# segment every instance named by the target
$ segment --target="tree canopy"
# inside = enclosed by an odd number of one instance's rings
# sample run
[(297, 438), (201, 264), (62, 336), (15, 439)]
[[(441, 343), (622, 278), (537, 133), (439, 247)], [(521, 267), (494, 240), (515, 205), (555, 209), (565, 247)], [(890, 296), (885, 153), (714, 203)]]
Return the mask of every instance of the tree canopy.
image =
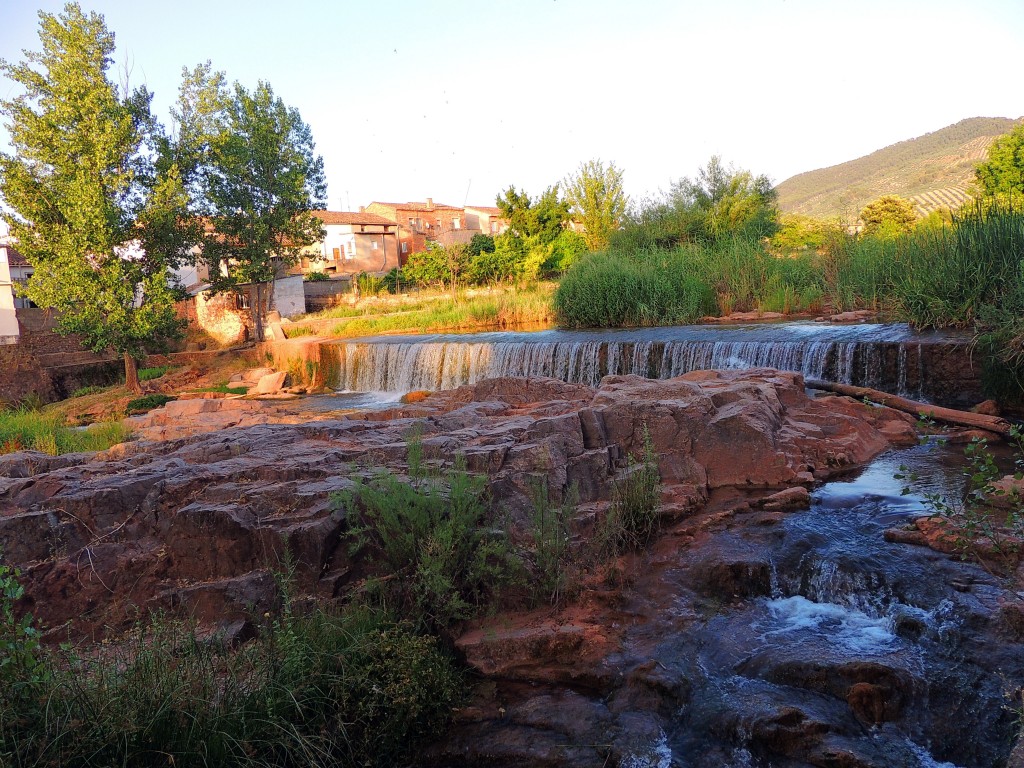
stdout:
[(547, 188), (541, 196), (534, 201), (525, 191), (519, 192), (514, 185), (497, 197), (496, 204), (503, 216), (509, 223), (510, 230), (518, 237), (536, 244), (547, 245), (556, 239), (570, 217), (570, 204), (559, 196), (559, 184)]
[(1021, 199), (1024, 195), (1024, 122), (1018, 122), (1011, 132), (995, 139), (989, 149), (987, 161), (977, 166), (975, 176), (978, 187), (985, 197), (997, 197), (1002, 196)]
[[(323, 225), (311, 212), (325, 206), (326, 186), (322, 160), (316, 153), (311, 131), (296, 109), (286, 106), (264, 81), (251, 93), (236, 82), (231, 96), (224, 99), (222, 114), (206, 123), (210, 131), (206, 164), (202, 171), (203, 208), (212, 228), (204, 247), (204, 257), (210, 268), (211, 286), (216, 290), (227, 290), (249, 282), (256, 285), (256, 300), (251, 304), (258, 340), (262, 340), (263, 285), (273, 280), (279, 266), (296, 263), (303, 248), (323, 238)], [(205, 91), (219, 87), (208, 80)]]
[(0, 195), (14, 213), (10, 222), (20, 250), (34, 268), (25, 293), (37, 306), (56, 308), (59, 332), (79, 334), (88, 348), (99, 351), (110, 348), (125, 356), (127, 385), (138, 390), (135, 357), (160, 346), (180, 331), (181, 324), (173, 311), (177, 292), (167, 282), (172, 269), (188, 260), (197, 232), (182, 223), (188, 200), (179, 166), (163, 152), (170, 146), (150, 112), (151, 94), (142, 88), (123, 93), (108, 77), (115, 41), (100, 14), (85, 14), (77, 4), (68, 4), (60, 15), (39, 12), (41, 52), (26, 52), (26, 61), (18, 64), (0, 60), (0, 71), (24, 90), (20, 95), (0, 101), (15, 153), (0, 155)]
[(595, 251), (607, 247), (611, 233), (620, 227), (629, 202), (623, 187), (623, 171), (610, 162), (606, 168), (602, 160), (597, 159), (581, 164), (577, 171), (565, 180), (566, 198), (572, 213), (582, 222), (584, 229), (583, 236), (589, 249)]
[(905, 199), (895, 195), (885, 195), (869, 203), (860, 213), (860, 219), (864, 222), (865, 234), (891, 239), (910, 232), (914, 229), (918, 218), (913, 205)]
[(772, 236), (778, 229), (778, 213), (775, 190), (767, 176), (759, 175), (724, 164), (720, 157), (714, 155), (694, 179), (684, 177), (673, 183), (668, 192), (640, 203), (628, 214), (622, 231), (613, 233), (612, 243), (625, 248), (670, 247), (687, 241), (711, 245), (733, 237), (756, 239)]

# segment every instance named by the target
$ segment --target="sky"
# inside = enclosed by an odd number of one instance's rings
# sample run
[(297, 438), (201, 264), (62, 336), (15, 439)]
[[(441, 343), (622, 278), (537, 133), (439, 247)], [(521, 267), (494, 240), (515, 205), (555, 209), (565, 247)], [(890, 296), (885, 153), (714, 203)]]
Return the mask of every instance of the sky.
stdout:
[[(373, 2), (346, 0), (176, 0), (92, 0), (81, 7), (102, 14), (118, 45), (112, 79), (154, 92), (154, 112), (167, 123), (184, 67), (205, 61), (251, 90), (262, 79), (309, 124), (327, 172), (329, 209), (354, 210), (371, 202), (425, 200), (454, 205), (489, 205), (510, 184), (535, 196), (594, 158), (623, 169), (626, 191), (634, 200), (659, 193), (680, 177), (693, 177), (712, 155), (778, 182), (799, 173), (844, 162), (973, 116), (1024, 116), (1024, 94), (1017, 76), (1024, 47), (1023, 0), (483, 0), (450, 0)], [(20, 63), (23, 50), (38, 50), (38, 10), (57, 14), (65, 3), (47, 0), (0, 0), (0, 58)], [(0, 97), (15, 96), (18, 87), (0, 76)], [(0, 127), (0, 150), (9, 151), (6, 129)]]

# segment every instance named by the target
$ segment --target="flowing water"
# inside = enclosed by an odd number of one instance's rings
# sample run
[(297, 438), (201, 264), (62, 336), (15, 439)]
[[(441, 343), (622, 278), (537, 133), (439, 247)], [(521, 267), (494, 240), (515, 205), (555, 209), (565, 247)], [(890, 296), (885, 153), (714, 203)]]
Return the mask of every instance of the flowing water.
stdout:
[[(713, 546), (719, 559), (749, 556), (751, 575), (767, 564), (767, 584), (754, 580), (746, 600), (723, 594), (705, 603), (709, 616), (663, 638), (653, 651), (659, 662), (692, 682), (693, 698), (666, 726), (672, 759), (664, 765), (745, 768), (810, 765), (865, 765), (935, 768), (1004, 765), (1016, 727), (1007, 699), (1024, 684), (1024, 647), (1000, 625), (1000, 606), (1009, 596), (1004, 584), (980, 568), (921, 547), (886, 543), (882, 533), (926, 512), (919, 495), (902, 495), (902, 484), (893, 478), (902, 463), (911, 465), (923, 478), (914, 489), (956, 493), (961, 481), (956, 451), (922, 447), (884, 454), (853, 481), (828, 483), (814, 492), (811, 510), (789, 515), (779, 529), (722, 531)], [(877, 723), (856, 717), (845, 697), (856, 682), (873, 696)], [(807, 756), (795, 745), (806, 732), (823, 732), (823, 747)], [(693, 577), (686, 561), (670, 577), (684, 594)]]
[(530, 333), (503, 332), (459, 335), (389, 336), (331, 343), (338, 357), (340, 373), (337, 388), (344, 391), (400, 392), (448, 389), (496, 376), (547, 376), (595, 386), (604, 375), (634, 374), (652, 378), (670, 378), (693, 370), (768, 367), (800, 372), (807, 378), (870, 386), (913, 397), (932, 399), (927, 371), (937, 350), (966, 347), (967, 338), (949, 333), (917, 334), (903, 324), (837, 326), (808, 322), (735, 326), (693, 326), (605, 331), (545, 331)]

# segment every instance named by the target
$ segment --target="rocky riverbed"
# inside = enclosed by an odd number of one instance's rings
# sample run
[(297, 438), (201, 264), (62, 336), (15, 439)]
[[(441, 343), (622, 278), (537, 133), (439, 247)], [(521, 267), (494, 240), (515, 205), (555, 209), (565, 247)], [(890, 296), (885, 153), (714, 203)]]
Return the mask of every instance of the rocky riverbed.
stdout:
[(820, 485), (858, 470), (897, 445), (919, 452), (911, 417), (841, 397), (807, 397), (799, 374), (759, 370), (694, 373), (661, 382), (627, 375), (607, 377), (595, 388), (547, 379), (494, 379), (431, 396), (420, 403), (358, 414), (297, 413), (293, 404), (203, 400), (174, 402), (138, 423), (140, 439), (99, 454), (55, 457), (26, 453), (0, 457), (0, 547), (27, 577), (24, 606), (49, 626), (50, 637), (99, 637), (120, 631), (145, 612), (172, 609), (243, 640), (253, 613), (271, 609), (278, 597), (271, 573), (288, 547), (302, 591), (342, 598), (361, 574), (341, 545), (346, 515), (331, 504), (330, 495), (382, 468), (404, 474), (413, 433), (429, 463), (449, 466), (460, 454), (471, 471), (486, 474), (492, 502), (514, 524), (525, 524), (531, 484), (543, 476), (557, 501), (572, 488), (579, 498), (579, 531), (608, 504), (614, 484), (649, 440), (658, 459), (664, 529), (648, 553), (622, 558), (612, 580), (592, 580), (575, 601), (546, 611), (501, 615), (465, 628), (455, 645), (478, 677), (473, 701), (458, 714), (456, 727), (423, 757), (435, 765), (822, 766), (1005, 765), (1016, 731), (1003, 694), (1019, 696), (1024, 612), (1014, 591), (982, 570), (916, 544), (885, 540), (885, 532), (923, 514), (920, 506), (901, 506), (886, 464), (868, 485)]

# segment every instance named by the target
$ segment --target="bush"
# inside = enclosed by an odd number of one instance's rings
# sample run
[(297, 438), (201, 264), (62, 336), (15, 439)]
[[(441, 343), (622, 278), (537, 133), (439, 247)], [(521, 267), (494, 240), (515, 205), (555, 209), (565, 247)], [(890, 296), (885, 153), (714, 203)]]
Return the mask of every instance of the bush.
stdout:
[(305, 282), (317, 282), (330, 281), (330, 276), (321, 271), (315, 271), (307, 273), (304, 277)]
[(638, 465), (631, 457), (624, 476), (615, 484), (611, 504), (598, 526), (597, 541), (599, 555), (603, 558), (611, 557), (626, 551), (643, 549), (659, 530), (660, 476), (652, 443), (645, 425), (643, 459)]
[(169, 371), (174, 369), (174, 366), (168, 365), (162, 366), (138, 369), (138, 377), (140, 382), (153, 380), (162, 377)]
[(126, 415), (133, 415), (148, 412), (148, 411), (162, 406), (171, 401), (176, 399), (175, 397), (162, 394), (149, 394), (132, 400), (127, 403), (125, 410)]
[(82, 397), (94, 394), (98, 394), (107, 391), (109, 387), (94, 385), (90, 385), (80, 388), (71, 393), (70, 398), (75, 398)]
[(576, 489), (572, 489), (561, 506), (555, 506), (550, 499), (546, 478), (537, 481), (531, 488), (530, 498), (531, 506), (529, 535), (532, 540), (533, 563), (535, 575), (531, 582), (535, 599), (557, 604), (565, 593), (573, 588), (574, 571), (576, 565), (572, 551), (569, 525), (575, 513), (576, 499)]
[(518, 566), (504, 537), (488, 520), (482, 479), (468, 474), (460, 465), (438, 477), (421, 476), (418, 441), (413, 439), (410, 446), (410, 482), (404, 482), (388, 472), (381, 472), (368, 482), (357, 482), (352, 491), (335, 496), (335, 504), (346, 509), (352, 524), (348, 534), (352, 555), (364, 554), (376, 577), (369, 582), (368, 597), (427, 628), (443, 632), (458, 622), (469, 618), (491, 603), (516, 577)]
[(379, 276), (369, 273), (361, 273), (356, 276), (356, 283), (360, 295), (365, 296), (376, 296), (386, 289), (386, 282), (384, 277)]

